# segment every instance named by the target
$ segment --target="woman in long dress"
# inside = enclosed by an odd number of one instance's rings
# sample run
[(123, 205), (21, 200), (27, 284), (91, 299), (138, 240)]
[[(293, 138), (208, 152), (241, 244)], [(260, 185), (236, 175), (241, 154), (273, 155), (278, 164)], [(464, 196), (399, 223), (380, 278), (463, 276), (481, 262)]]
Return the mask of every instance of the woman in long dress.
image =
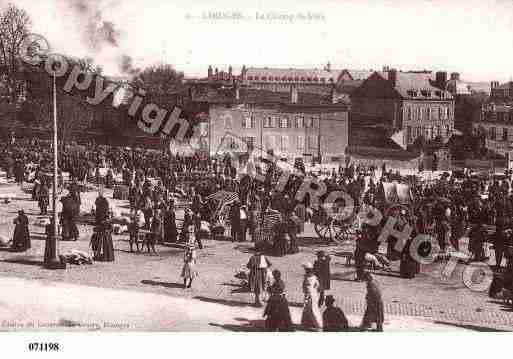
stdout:
[(370, 328), (373, 323), (376, 323), (376, 331), (383, 331), (384, 315), (384, 306), (383, 302), (380, 288), (378, 284), (372, 277), (369, 273), (365, 273), (364, 278), (367, 284), (366, 305), (366, 309), (362, 321), (361, 328), (366, 329)]
[(13, 237), (12, 250), (22, 252), (27, 250), (31, 247), (29, 230), (28, 225), (28, 217), (25, 215), (23, 210), (18, 211), (18, 216), (14, 220), (15, 228)]
[[(198, 272), (196, 268), (196, 264), (197, 256), (195, 248), (191, 245), (187, 245), (186, 251), (184, 255), (184, 264), (181, 275), (183, 279), (184, 284), (184, 288), (191, 288), (192, 283), (193, 279), (198, 276)], [(187, 284), (188, 279), (189, 283)]]
[(270, 295), (264, 314), (266, 318), (265, 325), (266, 330), (271, 331), (293, 331), (293, 325), (288, 302), (285, 296), (285, 284), (281, 277), (281, 272), (275, 269), (272, 273), (274, 279), (274, 283), (268, 289)]
[(174, 210), (174, 205), (171, 203), (168, 209), (165, 213), (164, 220), (164, 238), (165, 242), (168, 242), (175, 243), (177, 239), (178, 232), (176, 224), (176, 216)]
[(304, 301), (304, 306), (301, 321), (301, 325), (305, 328), (317, 330), (321, 329), (323, 327), (322, 322), (322, 316), (318, 306), (319, 299), (320, 283), (314, 273), (313, 266), (310, 262), (303, 265), (305, 269), (305, 274), (303, 283)]

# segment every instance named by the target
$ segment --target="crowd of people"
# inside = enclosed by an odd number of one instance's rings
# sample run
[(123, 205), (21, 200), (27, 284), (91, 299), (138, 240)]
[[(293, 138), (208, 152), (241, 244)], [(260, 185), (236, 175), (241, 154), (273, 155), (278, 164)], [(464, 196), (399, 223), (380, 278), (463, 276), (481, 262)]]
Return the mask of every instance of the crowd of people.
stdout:
[[(442, 253), (447, 253), (450, 246), (456, 251), (462, 251), (462, 237), (469, 237), (468, 248), (471, 260), (486, 261), (485, 241), (493, 241), (496, 267), (500, 272), (505, 257), (507, 271), (513, 271), (513, 240), (512, 234), (513, 195), (509, 176), (498, 179), (476, 178), (467, 173), (459, 177), (453, 173), (431, 181), (422, 180), (415, 176), (402, 176), (387, 170), (350, 164), (319, 173), (308, 172), (300, 161), (293, 166), (304, 175), (292, 174), (281, 191), (276, 190), (276, 183), (282, 172), (276, 163), (268, 162), (264, 168), (256, 167), (263, 181), (241, 173), (229, 157), (213, 159), (201, 155), (183, 156), (164, 151), (135, 148), (72, 144), (63, 150), (59, 159), (59, 185), (64, 186), (63, 173), (69, 173), (67, 193), (61, 200), (60, 222), (63, 240), (78, 240), (77, 222), (81, 209), (81, 192), (91, 182), (99, 186), (99, 195), (95, 202), (95, 232), (92, 243), (97, 260), (113, 261), (111, 209), (101, 189), (120, 186), (130, 205), (129, 242), (131, 250), (156, 252), (156, 244), (182, 242), (187, 246), (182, 273), (185, 287), (190, 287), (197, 274), (196, 249), (203, 249), (204, 222), (208, 222), (212, 235), (218, 230), (234, 241), (254, 241), (258, 253), (248, 262), (250, 291), (255, 294), (255, 305), (262, 305), (262, 296), (270, 293), (265, 312), (269, 329), (289, 328), (291, 323), (284, 294), (284, 283), (278, 270), (272, 271), (273, 284), (268, 284), (270, 262), (264, 254), (283, 255), (299, 252), (297, 237), (308, 214), (296, 208), (312, 208), (308, 194), (299, 200), (297, 194), (305, 177), (324, 182), (328, 193), (337, 190), (349, 194), (355, 202), (355, 212), (372, 205), (386, 214), (378, 227), (364, 224), (359, 228), (354, 254), (357, 279), (368, 283), (368, 305), (372, 314), (366, 314), (363, 327), (374, 321), (382, 330), (383, 316), (379, 289), (366, 270), (368, 254), (378, 254), (380, 245), (378, 238), (388, 216), (395, 216), (399, 230), (408, 224), (413, 229), (403, 250), (398, 253), (395, 246), (397, 239), (390, 237), (387, 242), (387, 259), (401, 261), (400, 272), (404, 278), (414, 278), (420, 268), (409, 249), (415, 234), (428, 234), (435, 238)], [(48, 214), (52, 166), (52, 156), (48, 142), (30, 139), (0, 145), (0, 166), (21, 185), (29, 179), (33, 183), (32, 198), (37, 201), (42, 215)], [(344, 326), (345, 316), (334, 306), (334, 298), (324, 294), (329, 288), (329, 257), (321, 252), (315, 264), (305, 264), (305, 310), (302, 321), (305, 327), (321, 328), (324, 321), (325, 331)], [(412, 200), (407, 205), (389, 210), (390, 200), (382, 184), (395, 181), (408, 185)], [(14, 247), (18, 250), (30, 249), (27, 218), (21, 211), (16, 219)], [(220, 191), (236, 194), (230, 200), (225, 219), (218, 203), (212, 196)], [(185, 202), (183, 221), (176, 217), (176, 207)], [(323, 320), (319, 310), (325, 303), (326, 307)], [(488, 234), (489, 226), (493, 226), (492, 236)], [(263, 233), (271, 233), (270, 238), (264, 238)]]

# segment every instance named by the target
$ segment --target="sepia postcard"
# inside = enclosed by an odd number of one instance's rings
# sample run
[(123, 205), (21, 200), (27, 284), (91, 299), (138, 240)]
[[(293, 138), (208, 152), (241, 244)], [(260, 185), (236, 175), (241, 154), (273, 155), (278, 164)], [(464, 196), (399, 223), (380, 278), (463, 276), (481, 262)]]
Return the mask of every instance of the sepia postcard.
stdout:
[[(0, 343), (15, 334), (25, 335), (19, 351), (64, 353), (66, 335), (73, 332), (89, 341), (90, 334), (195, 333), (192, 344), (207, 333), (283, 332), (292, 347), (304, 338), (364, 338), (359, 347), (382, 336), (370, 332), (435, 334), (513, 331), (513, 87), (512, 72), (513, 1), (294, 0), (275, 1), (87, 0), (0, 0)], [(45, 334), (55, 334), (52, 340), (39, 339)]]

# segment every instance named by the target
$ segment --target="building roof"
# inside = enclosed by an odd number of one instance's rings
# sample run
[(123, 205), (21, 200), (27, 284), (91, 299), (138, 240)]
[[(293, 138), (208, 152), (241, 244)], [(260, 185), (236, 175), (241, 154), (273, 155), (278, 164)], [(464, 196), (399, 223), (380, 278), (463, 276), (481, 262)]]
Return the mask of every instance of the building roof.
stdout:
[(290, 81), (289, 78), (293, 81), (301, 82), (324, 83), (336, 82), (343, 70), (329, 70), (331, 71), (317, 69), (273, 68), (259, 68), (251, 67), (247, 69), (246, 75), (246, 79), (250, 81), (256, 77), (260, 80), (272, 78), (275, 81)]
[(365, 70), (356, 70), (346, 69), (342, 72), (349, 74), (353, 80), (357, 81), (361, 81), (366, 80), (371, 74), (372, 76), (373, 71)]
[(455, 79), (452, 79), (446, 82), (446, 89), (454, 95), (469, 95), (472, 93), (470, 84), (467, 83), (463, 81)]
[(502, 84), (498, 87), (496, 88), (499, 89), (508, 89), (513, 88), (513, 81), (508, 81), (510, 82), (505, 82), (507, 83)]
[(408, 72), (396, 71), (396, 77), (395, 86), (392, 87), (389, 81), (391, 70), (384, 72), (375, 72), (366, 80), (362, 84), (359, 88), (353, 91), (353, 96), (358, 97), (391, 98), (398, 98), (419, 100), (454, 99), (450, 92), (441, 89), (435, 86), (434, 79), (434, 75), (430, 72)]

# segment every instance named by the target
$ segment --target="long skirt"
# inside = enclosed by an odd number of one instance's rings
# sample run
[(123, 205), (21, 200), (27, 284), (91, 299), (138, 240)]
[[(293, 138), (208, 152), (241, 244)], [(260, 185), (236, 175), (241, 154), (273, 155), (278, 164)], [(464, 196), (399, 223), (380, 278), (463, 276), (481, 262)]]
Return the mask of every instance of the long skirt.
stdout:
[(182, 270), (181, 277), (183, 277), (185, 279), (193, 279), (197, 277), (198, 276), (198, 272), (196, 269), (196, 265), (190, 262), (186, 262), (183, 267)]
[(115, 259), (114, 254), (114, 250), (112, 237), (110, 233), (94, 233), (91, 242), (91, 244), (94, 255), (94, 259), (97, 261), (114, 261)]
[(322, 328), (322, 316), (318, 306), (319, 296), (314, 294), (310, 296), (305, 297), (304, 306), (301, 320), (301, 324), (304, 328), (317, 329)]
[(284, 295), (271, 295), (267, 304), (266, 308), (264, 312), (264, 316), (266, 316), (265, 325), (265, 329), (269, 331), (293, 331), (293, 325), (289, 308), (288, 302)]

